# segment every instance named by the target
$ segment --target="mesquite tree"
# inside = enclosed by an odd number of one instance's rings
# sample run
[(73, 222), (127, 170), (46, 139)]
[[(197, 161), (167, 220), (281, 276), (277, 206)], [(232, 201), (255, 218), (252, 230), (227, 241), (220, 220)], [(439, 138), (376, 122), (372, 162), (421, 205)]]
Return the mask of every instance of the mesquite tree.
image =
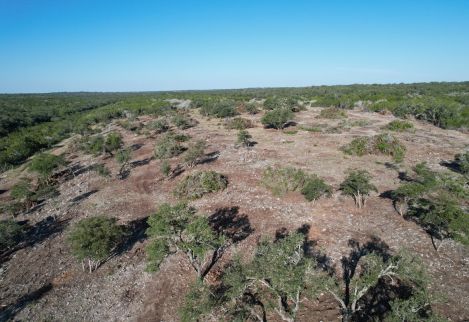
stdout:
[(324, 273), (313, 276), (314, 283), (322, 284), (325, 290), (332, 295), (339, 305), (342, 312), (342, 321), (347, 322), (352, 320), (358, 312), (364, 309), (367, 304), (364, 300), (366, 295), (371, 291), (385, 284), (394, 287), (401, 285), (406, 285), (411, 287), (412, 291), (412, 296), (405, 298), (395, 298), (394, 300), (396, 307), (400, 305), (402, 314), (413, 314), (421, 317), (429, 314), (429, 296), (426, 292), (426, 287), (428, 282), (422, 267), (422, 263), (417, 258), (404, 251), (400, 251), (397, 255), (387, 258), (375, 253), (352, 253), (349, 258), (343, 258), (343, 278), (339, 279), (334, 275), (325, 277)]
[(221, 256), (228, 245), (227, 241), (224, 236), (216, 233), (209, 224), (207, 217), (197, 216), (194, 209), (189, 207), (185, 203), (180, 203), (173, 206), (166, 204), (161, 205), (156, 213), (150, 216), (148, 220), (149, 227), (146, 232), (150, 239), (150, 242), (147, 248), (147, 254), (149, 262), (148, 267), (149, 271), (157, 270), (164, 259), (169, 255), (180, 252), (185, 254), (196, 272), (199, 279), (203, 280), (206, 275)]
[(125, 233), (121, 226), (117, 225), (115, 218), (109, 218), (101, 216), (87, 218), (80, 221), (74, 226), (68, 238), (68, 241), (72, 249), (73, 254), (81, 261), (83, 270), (84, 270), (86, 261), (88, 263), (89, 273), (97, 269), (101, 263), (110, 257), (113, 251), (123, 238)]
[[(320, 291), (314, 287), (309, 288), (309, 276), (316, 266), (315, 261), (305, 255), (305, 238), (303, 234), (295, 233), (274, 242), (262, 241), (258, 247), (252, 260), (244, 264), (238, 257), (224, 273), (222, 281), (222, 289), (226, 290), (223, 295), (222, 300), (223, 310), (233, 317), (248, 319), (255, 319), (262, 322), (267, 320), (267, 314), (273, 314), (285, 321), (291, 322), (295, 320), (302, 301), (307, 297), (315, 296), (314, 291)], [(220, 302), (212, 298), (212, 303)], [(190, 308), (186, 308), (185, 312), (191, 312)], [(200, 299), (207, 298), (201, 295)]]
[(347, 178), (340, 184), (340, 188), (343, 194), (353, 197), (356, 205), (359, 209), (365, 206), (366, 198), (372, 190), (377, 192), (377, 188), (369, 182), (371, 178), (370, 174), (365, 170), (355, 170), (350, 172)]

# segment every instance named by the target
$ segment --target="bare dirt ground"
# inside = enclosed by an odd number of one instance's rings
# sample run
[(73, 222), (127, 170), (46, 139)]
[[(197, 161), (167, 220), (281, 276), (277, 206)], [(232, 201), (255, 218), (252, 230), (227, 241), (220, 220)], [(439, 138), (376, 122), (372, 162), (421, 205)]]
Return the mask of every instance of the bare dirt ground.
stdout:
[[(310, 226), (309, 237), (340, 268), (340, 259), (350, 251), (349, 239), (364, 243), (376, 236), (393, 250), (405, 247), (423, 259), (432, 278), (432, 292), (446, 295), (436, 307), (437, 312), (453, 321), (469, 321), (469, 249), (453, 241), (446, 241), (439, 252), (435, 251), (427, 234), (417, 225), (400, 217), (393, 208), (391, 201), (376, 194), (370, 197), (364, 210), (357, 209), (352, 200), (335, 192), (331, 198), (309, 203), (299, 194), (291, 193), (283, 197), (275, 197), (260, 184), (262, 172), (269, 165), (295, 166), (321, 176), (337, 190), (349, 167), (369, 170), (380, 193), (399, 186), (398, 171), (389, 166), (391, 159), (385, 156), (373, 155), (358, 157), (344, 155), (339, 148), (357, 136), (378, 134), (382, 126), (393, 120), (394, 116), (348, 110), (348, 121), (367, 120), (367, 125), (353, 127), (340, 133), (320, 133), (301, 130), (300, 125), (323, 124), (334, 127), (341, 121), (317, 119), (320, 108), (313, 108), (294, 114), (297, 125), (282, 131), (262, 128), (259, 115), (243, 116), (252, 120), (256, 126), (249, 130), (257, 144), (249, 149), (235, 147), (236, 130), (226, 130), (221, 120), (202, 118), (195, 110), (191, 113), (200, 122), (197, 126), (184, 131), (194, 139), (204, 139), (208, 145), (207, 153), (220, 152), (216, 160), (191, 168), (172, 180), (164, 179), (159, 169), (161, 161), (152, 158), (156, 138), (148, 138), (123, 129), (115, 125), (110, 126), (122, 133), (126, 145), (135, 147), (131, 161), (137, 161), (126, 180), (116, 179), (118, 166), (113, 159), (99, 159), (77, 153), (67, 153), (67, 160), (84, 166), (103, 161), (112, 172), (112, 178), (104, 178), (88, 170), (61, 184), (60, 195), (33, 212), (18, 218), (42, 227), (42, 235), (30, 246), (16, 252), (0, 269), (0, 320), (33, 321), (178, 321), (178, 308), (190, 283), (196, 276), (183, 256), (170, 256), (157, 273), (145, 273), (145, 219), (163, 202), (176, 202), (171, 190), (188, 173), (204, 169), (214, 170), (227, 176), (230, 184), (224, 191), (208, 195), (190, 204), (209, 216), (218, 211), (230, 211), (237, 218), (246, 218), (251, 234), (230, 249), (216, 265), (208, 278), (213, 279), (222, 266), (234, 253), (249, 254), (261, 235), (273, 236), (279, 229), (295, 230), (305, 224)], [(71, 255), (66, 240), (68, 229), (81, 218), (101, 214), (118, 218), (121, 224), (133, 224), (137, 233), (129, 245), (91, 274), (82, 271), (81, 266)], [(408, 151), (399, 171), (408, 169), (425, 160), (433, 170), (449, 171), (438, 164), (443, 160), (449, 160), (469, 145), (469, 135), (413, 121), (416, 131), (395, 134), (406, 146)], [(325, 294), (314, 302), (305, 303), (297, 321), (340, 321), (340, 314), (333, 300)], [(17, 169), (5, 175), (0, 182), (0, 190), (8, 190), (22, 169)], [(69, 140), (55, 149), (54, 154), (68, 151)], [(172, 167), (182, 162), (180, 157), (171, 160)], [(0, 201), (9, 198), (6, 192), (1, 195)], [(144, 124), (151, 117), (140, 117)]]

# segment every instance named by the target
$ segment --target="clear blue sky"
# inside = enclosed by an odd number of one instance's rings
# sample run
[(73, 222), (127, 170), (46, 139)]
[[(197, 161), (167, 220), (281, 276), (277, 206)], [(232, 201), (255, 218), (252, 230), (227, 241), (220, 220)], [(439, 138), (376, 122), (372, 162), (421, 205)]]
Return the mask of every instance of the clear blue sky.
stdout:
[(434, 81), (458, 81), (469, 80), (469, 0), (417, 1), (384, 0), (302, 1), (257, 1), (253, 0), (221, 1), (177, 1), (25, 0), (0, 0), (0, 92), (99, 91), (132, 91), (317, 85), (323, 84), (376, 83)]

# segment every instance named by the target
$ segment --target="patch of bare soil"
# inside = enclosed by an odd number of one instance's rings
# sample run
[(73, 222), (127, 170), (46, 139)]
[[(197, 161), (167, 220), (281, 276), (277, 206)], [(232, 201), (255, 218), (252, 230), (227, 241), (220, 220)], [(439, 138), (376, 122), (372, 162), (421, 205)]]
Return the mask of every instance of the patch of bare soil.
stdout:
[[(275, 197), (260, 184), (262, 172), (269, 165), (295, 166), (319, 175), (337, 189), (348, 168), (361, 168), (369, 170), (380, 193), (399, 186), (398, 171), (409, 169), (418, 162), (426, 161), (432, 169), (441, 170), (440, 161), (450, 159), (469, 144), (469, 134), (445, 130), (414, 121), (416, 132), (396, 133), (408, 149), (404, 163), (394, 168), (389, 157), (373, 155), (358, 157), (344, 155), (339, 148), (358, 136), (378, 134), (382, 126), (393, 120), (393, 116), (349, 110), (349, 121), (366, 120), (365, 126), (355, 126), (330, 133), (321, 133), (299, 130), (294, 134), (263, 128), (260, 124), (260, 115), (248, 116), (257, 126), (249, 130), (257, 144), (248, 149), (235, 147), (236, 130), (225, 130), (222, 120), (201, 118), (197, 112), (191, 112), (200, 124), (184, 131), (194, 139), (206, 140), (208, 153), (220, 153), (217, 158), (189, 169), (172, 179), (164, 178), (160, 171), (161, 161), (153, 158), (155, 139), (136, 134), (114, 125), (110, 128), (122, 132), (126, 145), (135, 147), (132, 157), (132, 168), (127, 178), (122, 181), (116, 178), (119, 167), (112, 158), (101, 159), (75, 153), (73, 161), (83, 167), (99, 162), (105, 164), (112, 172), (112, 178), (104, 178), (91, 171), (86, 171), (60, 184), (60, 196), (48, 201), (37, 210), (17, 219), (28, 220), (31, 225), (44, 225), (43, 234), (36, 242), (17, 252), (0, 267), (0, 320), (37, 321), (178, 321), (178, 310), (190, 283), (196, 278), (188, 262), (183, 256), (170, 256), (163, 264), (160, 271), (152, 274), (145, 272), (145, 240), (143, 232), (145, 219), (163, 202), (176, 202), (171, 190), (185, 175), (204, 169), (211, 169), (226, 175), (229, 181), (228, 188), (190, 203), (209, 217), (226, 212), (242, 217), (249, 228), (241, 240), (227, 251), (208, 276), (212, 282), (234, 253), (250, 255), (261, 235), (273, 236), (280, 230), (295, 230), (305, 225), (309, 227), (309, 236), (339, 270), (341, 257), (348, 255), (350, 239), (363, 244), (374, 237), (394, 251), (401, 247), (407, 248), (422, 258), (432, 278), (432, 292), (447, 295), (436, 307), (438, 313), (454, 321), (469, 321), (469, 248), (448, 240), (436, 253), (427, 234), (415, 223), (405, 220), (394, 211), (390, 200), (374, 195), (370, 197), (365, 208), (359, 211), (350, 199), (335, 192), (331, 198), (308, 203), (299, 193), (290, 193), (283, 197)], [(79, 263), (70, 254), (66, 239), (69, 228), (80, 219), (99, 214), (116, 217), (121, 222), (141, 230), (125, 249), (109, 260), (93, 273), (83, 272)], [(333, 299), (325, 294), (313, 301), (304, 304), (297, 321), (338, 321), (340, 313)], [(331, 127), (339, 126), (340, 121), (317, 118), (320, 108), (311, 108), (296, 114), (297, 126), (321, 123)], [(21, 170), (15, 169), (15, 175), (7, 173), (0, 182), (1, 198), (7, 201), (9, 189)], [(170, 159), (172, 167), (182, 163), (182, 157)], [(58, 150), (67, 151), (67, 141)], [(151, 117), (141, 117), (143, 123), (149, 122)]]

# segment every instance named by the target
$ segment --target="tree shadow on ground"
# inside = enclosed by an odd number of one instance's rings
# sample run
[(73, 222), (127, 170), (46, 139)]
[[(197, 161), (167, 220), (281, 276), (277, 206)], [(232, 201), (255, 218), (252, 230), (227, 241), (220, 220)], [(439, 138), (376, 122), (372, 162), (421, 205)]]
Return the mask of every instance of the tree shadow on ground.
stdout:
[(220, 151), (216, 151), (206, 154), (196, 162), (197, 165), (202, 164), (210, 163), (216, 161), (218, 158), (220, 154)]
[(440, 165), (445, 167), (454, 172), (461, 174), (463, 174), (463, 172), (459, 164), (453, 160), (454, 161), (448, 161), (444, 160), (439, 163)]
[(27, 221), (20, 222), (24, 227), (24, 232), (21, 239), (16, 246), (0, 254), (0, 264), (1, 264), (9, 260), (12, 254), (21, 249), (28, 247), (33, 246), (44, 241), (50, 237), (63, 231), (69, 220), (65, 220), (57, 221), (54, 217), (50, 216), (37, 223), (33, 226), (29, 226)]
[(90, 196), (99, 191), (97, 189), (93, 189), (93, 190), (86, 192), (76, 197), (72, 198), (69, 202), (74, 203), (78, 203), (83, 200), (88, 198)]
[(218, 209), (208, 218), (210, 224), (215, 231), (222, 233), (226, 236), (234, 243), (240, 242), (246, 238), (255, 231), (251, 226), (248, 216), (244, 214), (239, 214), (239, 207), (227, 207)]
[(127, 224), (124, 229), (126, 234), (124, 239), (119, 246), (116, 251), (116, 255), (120, 255), (132, 249), (134, 245), (138, 242), (143, 242), (146, 238), (146, 231), (149, 226), (147, 222), (149, 216), (141, 218), (132, 221)]
[(133, 161), (129, 163), (130, 167), (133, 168), (149, 164), (149, 163), (153, 158), (154, 157), (150, 157), (148, 158), (147, 158), (140, 160)]
[(38, 300), (52, 289), (53, 287), (51, 283), (47, 283), (41, 287), (36, 290), (21, 297), (15, 303), (10, 305), (6, 307), (0, 311), (0, 322), (11, 320), (23, 309), (28, 305), (33, 302)]

